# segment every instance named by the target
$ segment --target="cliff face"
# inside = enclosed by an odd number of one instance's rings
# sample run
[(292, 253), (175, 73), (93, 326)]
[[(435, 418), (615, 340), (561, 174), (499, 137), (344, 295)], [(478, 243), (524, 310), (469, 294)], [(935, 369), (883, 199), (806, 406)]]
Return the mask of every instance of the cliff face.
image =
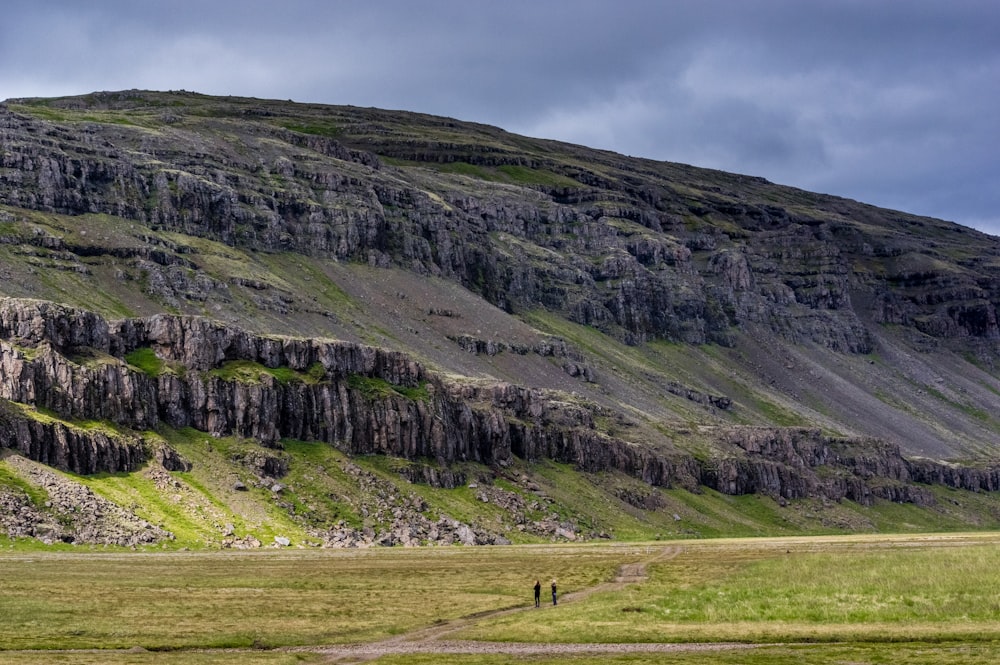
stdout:
[[(733, 331), (754, 324), (793, 341), (811, 341), (850, 353), (871, 352), (874, 342), (862, 322), (871, 320), (911, 327), (931, 337), (995, 342), (1000, 338), (996, 310), (1000, 297), (997, 239), (951, 225), (771, 185), (761, 180), (647, 161), (509, 135), (496, 129), (436, 118), (334, 107), (304, 107), (257, 100), (222, 100), (191, 95), (130, 92), (57, 100), (27, 100), (0, 107), (0, 201), (15, 207), (69, 214), (99, 213), (163, 229), (264, 251), (288, 251), (404, 268), (457, 281), (503, 309), (521, 311), (540, 306), (633, 343), (655, 339), (733, 344)], [(133, 263), (170, 291), (212, 293), (212, 281), (178, 286), (178, 271), (156, 264), (156, 256), (131, 256)]]
[[(924, 504), (934, 502), (931, 493), (913, 482), (991, 491), (1000, 488), (1000, 469), (975, 469), (904, 459), (897, 447), (871, 440), (829, 437), (816, 430), (779, 428), (724, 428), (712, 435), (719, 451), (710, 459), (697, 460), (677, 449), (630, 441), (599, 431), (595, 420), (608, 415), (602, 407), (510, 384), (457, 381), (440, 376), (400, 353), (343, 342), (259, 336), (200, 318), (163, 315), (108, 322), (95, 314), (42, 302), (5, 299), (0, 302), (0, 396), (3, 404), (0, 446), (15, 449), (31, 459), (79, 473), (134, 471), (149, 455), (139, 433), (162, 425), (254, 440), (265, 447), (280, 447), (282, 439), (322, 441), (351, 454), (382, 454), (413, 460), (432, 459), (444, 473), (455, 462), (474, 461), (499, 469), (510, 465), (515, 459), (564, 461), (585, 472), (620, 471), (655, 486), (709, 487), (726, 494), (758, 493), (788, 499), (820, 496), (835, 500), (848, 499), (868, 506), (875, 498)], [(136, 367), (137, 353), (145, 353), (142, 368)], [(89, 420), (108, 424), (99, 428), (85, 425)]]
[[(322, 442), (350, 455), (382, 454), (412, 461), (405, 474), (436, 484), (453, 486), (467, 460), (501, 472), (523, 461), (556, 460), (591, 473), (620, 472), (651, 486), (764, 494), (784, 501), (807, 497), (930, 504), (933, 485), (995, 491), (1000, 377), (1000, 240), (955, 225), (774, 185), (761, 179), (655, 162), (510, 134), (494, 128), (415, 114), (172, 93), (129, 91), (54, 100), (12, 100), (0, 106), (0, 297), (0, 353), (0, 447), (76, 473), (133, 471), (152, 455), (171, 468), (187, 464), (174, 451), (150, 445), (149, 433), (167, 427), (253, 441), (273, 450), (290, 440)], [(977, 465), (947, 464), (932, 458), (986, 459)], [(655, 500), (627, 488), (620, 491), (638, 503)]]

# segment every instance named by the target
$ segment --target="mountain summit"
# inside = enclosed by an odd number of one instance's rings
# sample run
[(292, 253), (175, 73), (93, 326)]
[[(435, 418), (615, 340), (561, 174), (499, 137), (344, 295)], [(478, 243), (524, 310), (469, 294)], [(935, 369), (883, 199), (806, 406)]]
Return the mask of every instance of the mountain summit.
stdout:
[[(124, 473), (154, 484), (189, 483), (232, 507), (255, 496), (308, 537), (329, 543), (482, 542), (624, 533), (619, 521), (573, 501), (589, 492), (651, 533), (690, 519), (689, 533), (703, 533), (707, 523), (694, 506), (699, 492), (758, 497), (779, 512), (809, 501), (866, 506), (898, 501), (934, 510), (943, 488), (976, 492), (1000, 488), (1000, 472), (992, 463), (1000, 447), (1000, 239), (955, 224), (785, 187), (758, 178), (641, 159), (507, 133), (498, 128), (412, 113), (170, 92), (125, 91), (64, 98), (7, 100), (0, 108), (0, 391), (1, 446), (21, 453), (9, 496), (34, 507), (22, 466), (31, 460), (79, 474)], [(475, 503), (503, 506), (509, 518), (470, 509), (465, 521), (444, 512), (452, 493), (474, 486)], [(321, 453), (340, 479), (307, 480), (301, 468)], [(980, 524), (970, 511), (955, 524)], [(788, 529), (813, 527), (791, 518)]]

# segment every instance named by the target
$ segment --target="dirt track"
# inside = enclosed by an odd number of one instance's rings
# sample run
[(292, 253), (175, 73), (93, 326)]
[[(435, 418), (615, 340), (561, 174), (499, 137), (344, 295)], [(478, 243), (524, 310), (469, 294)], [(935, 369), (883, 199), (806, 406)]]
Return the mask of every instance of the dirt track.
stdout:
[[(362, 663), (388, 654), (484, 654), (539, 655), (598, 653), (641, 653), (707, 651), (751, 648), (751, 645), (731, 643), (692, 644), (658, 643), (524, 643), (445, 640), (441, 638), (465, 628), (480, 620), (536, 609), (532, 606), (485, 612), (420, 629), (379, 642), (338, 646), (296, 648), (291, 651), (325, 654), (331, 663)], [(621, 590), (627, 585), (644, 582), (647, 577), (646, 568), (648, 564), (676, 557), (682, 550), (678, 547), (665, 547), (646, 560), (625, 564), (619, 568), (614, 580), (562, 595), (560, 603), (573, 603), (598, 592)]]

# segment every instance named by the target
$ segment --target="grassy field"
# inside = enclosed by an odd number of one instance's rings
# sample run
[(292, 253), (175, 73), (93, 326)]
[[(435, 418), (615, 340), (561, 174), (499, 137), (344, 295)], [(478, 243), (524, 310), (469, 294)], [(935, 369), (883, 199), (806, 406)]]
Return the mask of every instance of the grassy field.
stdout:
[(529, 576), (558, 576), (568, 588), (586, 588), (610, 577), (623, 556), (619, 548), (586, 547), (454, 548), (432, 549), (309, 550), (232, 553), (99, 554), (55, 553), (0, 555), (0, 617), (0, 649), (148, 648), (153, 649), (246, 647), (336, 643), (375, 640), (467, 614), (514, 606), (524, 601)]
[[(660, 643), (737, 642), (753, 646), (706, 652), (582, 654), (408, 654), (382, 655), (377, 663), (776, 663), (994, 663), (1000, 654), (1000, 533), (928, 535), (821, 537), (660, 542), (654, 544), (395, 549), (349, 551), (289, 550), (246, 553), (146, 553), (120, 554), (16, 552), (0, 553), (0, 663), (223, 663), (332, 662), (321, 652), (280, 650), (276, 647), (374, 642), (441, 625), (458, 628), (443, 639), (528, 643)], [(557, 577), (566, 600), (557, 607), (529, 608), (531, 582)], [(593, 588), (612, 579), (620, 565), (646, 561), (647, 580), (618, 587)], [(38, 650), (113, 649), (122, 651), (42, 652)], [(520, 606), (528, 611), (496, 612)]]
[(469, 638), (509, 641), (682, 642), (831, 642), (854, 641), (887, 642), (968, 640), (982, 643), (1000, 640), (1000, 544), (991, 536), (939, 535), (903, 537), (829, 537), (685, 542), (675, 557), (650, 565), (650, 580), (617, 593), (597, 594), (542, 618), (513, 615), (480, 623), (463, 634)]

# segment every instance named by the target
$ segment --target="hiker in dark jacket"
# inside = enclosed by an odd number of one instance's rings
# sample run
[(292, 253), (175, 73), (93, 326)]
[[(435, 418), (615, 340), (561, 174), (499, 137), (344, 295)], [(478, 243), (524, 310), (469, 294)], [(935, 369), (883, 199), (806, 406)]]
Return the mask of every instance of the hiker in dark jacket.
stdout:
[(556, 581), (557, 580), (553, 579), (551, 585), (552, 601), (553, 605), (557, 605), (557, 588)]
[(534, 599), (536, 608), (540, 606), (540, 595), (541, 585), (539, 580), (536, 580), (534, 587)]

